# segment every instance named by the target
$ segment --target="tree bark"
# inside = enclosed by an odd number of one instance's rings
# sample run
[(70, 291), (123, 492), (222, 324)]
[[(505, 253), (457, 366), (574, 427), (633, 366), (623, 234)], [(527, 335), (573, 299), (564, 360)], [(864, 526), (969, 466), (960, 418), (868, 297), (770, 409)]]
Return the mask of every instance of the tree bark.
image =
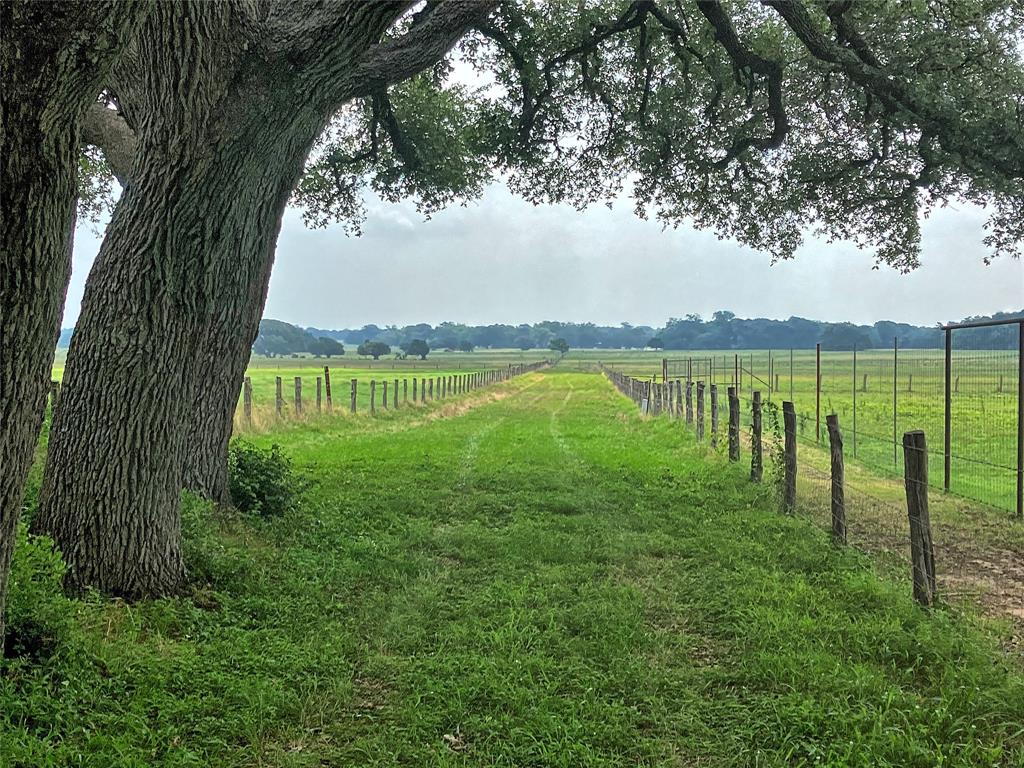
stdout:
[[(219, 503), (230, 503), (227, 470), (227, 454), (239, 392), (262, 315), (274, 258), (277, 231), (263, 243), (255, 243), (253, 253), (238, 253), (223, 276), (225, 286), (216, 313), (207, 322), (189, 424), (188, 446), (184, 475), (185, 488)], [(362, 63), (353, 70), (358, 73), (350, 93), (356, 93), (373, 79), (386, 82), (390, 78), (407, 76), (441, 56), (464, 28), (487, 11), (492, 2), (456, 4), (447, 10), (450, 17), (427, 21), (438, 25), (444, 22), (447, 31), (443, 34), (428, 31), (426, 24), (420, 30), (433, 41), (413, 60), (377, 45), (366, 50), (356, 48), (349, 54), (354, 62), (357, 53), (363, 56)], [(345, 99), (352, 95), (336, 87), (322, 103)], [(369, 26), (381, 27), (383, 22), (377, 17)]]
[(99, 93), (101, 82), (127, 39), (149, 8), (145, 4), (5, 2), (0, 7), (0, 68), (5, 83), (0, 96), (0, 297), (0, 539), (0, 652), (5, 628), (3, 608), (26, 478), (31, 466), (46, 403), (53, 357), (70, 270), (81, 122), (84, 114)]
[[(116, 211), (87, 285), (82, 312), (69, 352), (64, 391), (53, 427), (36, 528), (52, 535), (66, 553), (71, 588), (92, 587), (129, 598), (174, 593), (184, 584), (178, 503), (193, 434), (200, 443), (194, 465), (207, 468), (222, 457), (230, 431), (230, 417), (261, 310), (281, 217), (313, 143), (338, 105), (396, 76), (406, 77), (439, 57), (491, 3), (457, 2), (438, 6), (424, 22), (394, 41), (378, 42), (405, 7), (401, 4), (341, 3), (307, 7), (301, 15), (277, 5), (264, 16), (250, 17), (242, 3), (159, 3), (113, 80), (116, 92), (137, 133), (137, 152), (129, 183)], [(222, 475), (199, 478), (211, 494), (223, 494)], [(197, 394), (210, 395), (209, 412), (191, 419)]]
[(132, 70), (146, 73), (139, 83), (126, 76), (117, 93), (138, 117), (138, 148), (131, 179), (114, 214), (90, 277), (67, 363), (63, 395), (51, 431), (48, 459), (35, 528), (52, 536), (66, 555), (71, 589), (94, 586), (107, 593), (131, 598), (172, 593), (184, 584), (178, 505), (197, 373), (203, 363), (204, 334), (224, 313), (224, 301), (242, 300), (230, 294), (238, 285), (228, 277), (254, 254), (265, 254), (275, 241), (284, 208), (312, 142), (322, 128), (322, 119), (298, 103), (296, 92), (279, 67), (268, 66), (261, 72), (244, 52), (249, 41), (230, 4), (160, 4), (142, 30), (129, 57)]
[(276, 230), (267, 246), (245, 259), (236, 272), (237, 290), (228, 290), (226, 294), (237, 298), (221, 302), (218, 313), (208, 322), (199, 356), (199, 370), (195, 381), (192, 410), (189, 419), (184, 484), (187, 489), (220, 504), (230, 504), (227, 465), (227, 454), (240, 387), (250, 357), (251, 347), (257, 335), (264, 305), (273, 261), (277, 235)]

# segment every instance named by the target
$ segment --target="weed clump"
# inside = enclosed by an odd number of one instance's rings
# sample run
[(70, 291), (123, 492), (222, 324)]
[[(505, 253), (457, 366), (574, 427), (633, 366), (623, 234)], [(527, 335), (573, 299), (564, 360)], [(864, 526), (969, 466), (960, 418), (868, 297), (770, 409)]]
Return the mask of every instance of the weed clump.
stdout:
[(230, 494), (234, 505), (241, 512), (266, 518), (280, 516), (291, 510), (294, 506), (300, 490), (300, 483), (289, 458), (285, 455), (279, 445), (275, 444), (268, 449), (262, 449), (245, 441), (239, 440), (230, 444), (228, 460)]
[(7, 628), (4, 647), (4, 656), (9, 659), (46, 660), (63, 644), (72, 630), (72, 602), (64, 595), (62, 583), (67, 569), (61, 555), (50, 538), (28, 534), (23, 521), (18, 527), (15, 557), (11, 568), (6, 612)]

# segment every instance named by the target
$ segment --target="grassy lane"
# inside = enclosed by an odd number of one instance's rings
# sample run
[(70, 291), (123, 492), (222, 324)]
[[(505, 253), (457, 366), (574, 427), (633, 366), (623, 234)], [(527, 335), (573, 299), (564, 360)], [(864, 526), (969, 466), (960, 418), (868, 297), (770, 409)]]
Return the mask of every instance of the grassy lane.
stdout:
[(97, 600), (73, 604), (74, 622), (51, 661), (15, 664), (0, 684), (0, 766), (91, 766), (1019, 766), (1024, 764), (1024, 677), (979, 627), (939, 610), (929, 617), (911, 605), (906, 585), (877, 579), (865, 557), (835, 549), (806, 521), (780, 517), (737, 468), (709, 459), (669, 420), (643, 420), (600, 376), (557, 371), (523, 377), (464, 401), (367, 419), (314, 420), (252, 439), (283, 444), (310, 481), (302, 509), (273, 522), (239, 520), (187, 503), (189, 558), (198, 583), (194, 596), (129, 607)]

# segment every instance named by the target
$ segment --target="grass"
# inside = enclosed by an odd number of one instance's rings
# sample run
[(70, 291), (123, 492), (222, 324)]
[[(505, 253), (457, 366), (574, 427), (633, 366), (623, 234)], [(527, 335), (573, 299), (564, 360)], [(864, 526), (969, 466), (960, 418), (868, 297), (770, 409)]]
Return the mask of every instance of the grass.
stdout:
[(188, 597), (132, 605), (95, 598), (67, 603), (71, 624), (51, 658), (10, 662), (0, 682), (0, 764), (7, 766), (845, 766), (1018, 766), (1024, 763), (1024, 675), (1018, 662), (1000, 653), (990, 624), (942, 609), (926, 614), (911, 603), (907, 581), (879, 577), (863, 555), (834, 548), (808, 520), (778, 516), (766, 491), (746, 483), (744, 471), (697, 447), (675, 422), (642, 418), (602, 377), (555, 370), (449, 402), (370, 418), (325, 418), (280, 425), (249, 440), (282, 444), (311, 484), (299, 509), (277, 520), (246, 519), (185, 500), (186, 542), (196, 587)]

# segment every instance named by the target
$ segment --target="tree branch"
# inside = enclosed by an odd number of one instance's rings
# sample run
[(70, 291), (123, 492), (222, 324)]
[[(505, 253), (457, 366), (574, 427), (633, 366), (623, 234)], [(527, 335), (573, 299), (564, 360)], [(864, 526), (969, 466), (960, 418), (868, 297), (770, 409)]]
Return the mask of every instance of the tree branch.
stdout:
[(722, 159), (715, 163), (716, 168), (725, 168), (738, 156), (748, 149), (755, 148), (764, 151), (781, 147), (789, 130), (789, 125), (784, 106), (783, 93), (783, 70), (781, 64), (761, 56), (744, 44), (735, 31), (729, 18), (718, 0), (697, 0), (698, 8), (713, 27), (716, 38), (737, 67), (765, 77), (768, 100), (768, 111), (774, 127), (768, 137), (745, 137), (735, 140)]
[(370, 47), (347, 79), (352, 84), (352, 96), (368, 96), (386, 89), (390, 85), (407, 79), (440, 60), (467, 31), (485, 20), (497, 5), (497, 0), (447, 0), (435, 3), (429, 14), (420, 18), (405, 34)]
[[(978, 130), (971, 130), (958, 113), (926, 102), (915, 95), (910, 87), (891, 76), (884, 69), (865, 62), (858, 53), (834, 43), (820, 31), (801, 0), (761, 0), (762, 4), (774, 9), (815, 58), (838, 67), (853, 81), (909, 115), (920, 129), (934, 136), (946, 151), (986, 168), (998, 179), (1024, 179), (1024, 149), (1019, 135), (1012, 135), (997, 125), (985, 126), (992, 135), (989, 141), (977, 141)], [(853, 27), (846, 27), (846, 35), (853, 35)]]
[(122, 187), (127, 185), (137, 149), (137, 139), (135, 134), (118, 112), (98, 102), (90, 106), (84, 117), (82, 125), (82, 143), (98, 147), (103, 153), (108, 165)]

